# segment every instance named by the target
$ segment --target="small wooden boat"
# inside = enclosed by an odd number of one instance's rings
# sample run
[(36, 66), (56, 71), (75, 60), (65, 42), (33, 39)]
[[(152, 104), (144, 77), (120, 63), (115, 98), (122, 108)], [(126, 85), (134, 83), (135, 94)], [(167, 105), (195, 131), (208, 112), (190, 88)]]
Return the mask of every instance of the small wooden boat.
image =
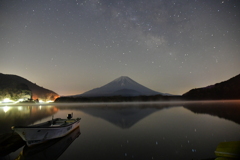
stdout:
[(67, 135), (61, 138), (57, 138), (52, 140), (50, 140), (44, 143), (36, 145), (32, 147), (24, 146), (23, 150), (21, 151), (19, 155), (16, 159), (21, 160), (57, 160), (68, 148), (74, 141), (77, 137), (78, 138), (81, 133), (80, 134), (80, 129), (78, 126), (77, 128)]
[(72, 131), (80, 125), (80, 120), (81, 118), (72, 119), (72, 114), (68, 114), (68, 115), (67, 119), (56, 118), (46, 122), (34, 125), (28, 126), (14, 126), (13, 125), (12, 130), (19, 134), (24, 141), (26, 141), (27, 145), (30, 146), (37, 144), (39, 144), (49, 140), (62, 137), (66, 135)]

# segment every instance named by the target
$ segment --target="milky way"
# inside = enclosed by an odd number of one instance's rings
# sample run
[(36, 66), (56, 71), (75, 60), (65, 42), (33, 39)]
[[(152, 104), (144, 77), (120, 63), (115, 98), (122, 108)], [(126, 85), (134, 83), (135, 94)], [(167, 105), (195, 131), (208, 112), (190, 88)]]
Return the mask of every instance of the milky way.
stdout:
[(0, 72), (7, 74), (15, 74), (23, 77), (46, 88), (53, 90), (62, 95), (78, 94), (103, 85), (121, 76), (128, 76), (139, 83), (156, 91), (174, 94), (182, 94), (193, 88), (201, 87), (217, 83), (228, 79), (240, 73), (240, 2), (236, 0), (180, 0), (83, 0), (1, 0), (0, 5)]

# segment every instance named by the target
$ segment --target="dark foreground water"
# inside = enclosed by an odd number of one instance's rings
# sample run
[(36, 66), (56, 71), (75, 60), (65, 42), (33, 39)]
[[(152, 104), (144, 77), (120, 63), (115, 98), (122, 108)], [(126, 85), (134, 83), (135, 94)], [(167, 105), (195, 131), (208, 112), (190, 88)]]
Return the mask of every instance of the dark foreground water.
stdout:
[(78, 104), (44, 105), (0, 106), (0, 134), (8, 132), (11, 132), (10, 127), (14, 125), (28, 125), (43, 122), (51, 119), (52, 115), (56, 118), (66, 118), (67, 114), (73, 112), (74, 118), (81, 117), (80, 127), (66, 137), (45, 143), (42, 145), (29, 148), (25, 146), (22, 147), (4, 157), (0, 157), (0, 160), (25, 159), (42, 159), (46, 160), (53, 159), (65, 160), (69, 159), (73, 160), (77, 159), (82, 160), (96, 160), (100, 159), (109, 160), (120, 160), (124, 159), (149, 160), (153, 159), (162, 160), (170, 160), (183, 159), (185, 160), (215, 158), (214, 152), (219, 142), (228, 141), (240, 141), (240, 101), (203, 102), (185, 103), (181, 102), (177, 103), (118, 103), (112, 104), (108, 103), (90, 104)]

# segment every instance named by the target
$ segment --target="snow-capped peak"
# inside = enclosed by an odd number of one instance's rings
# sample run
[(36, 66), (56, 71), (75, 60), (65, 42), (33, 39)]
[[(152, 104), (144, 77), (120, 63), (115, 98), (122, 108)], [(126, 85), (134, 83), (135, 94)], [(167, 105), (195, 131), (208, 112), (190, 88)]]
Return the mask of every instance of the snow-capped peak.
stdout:
[(125, 86), (129, 84), (133, 84), (137, 83), (130, 78), (126, 76), (122, 76), (116, 79), (109, 83), (117, 83), (121, 85), (121, 86)]
[(161, 93), (154, 91), (136, 82), (130, 78), (126, 76), (122, 76), (118, 78), (103, 86), (99, 88), (96, 88), (94, 89), (77, 96), (105, 96), (122, 95), (122, 96), (129, 95), (135, 96), (142, 95), (154, 95), (161, 94)]
[(122, 76), (112, 81), (113, 82), (119, 82), (130, 81), (132, 80), (128, 77), (126, 76)]

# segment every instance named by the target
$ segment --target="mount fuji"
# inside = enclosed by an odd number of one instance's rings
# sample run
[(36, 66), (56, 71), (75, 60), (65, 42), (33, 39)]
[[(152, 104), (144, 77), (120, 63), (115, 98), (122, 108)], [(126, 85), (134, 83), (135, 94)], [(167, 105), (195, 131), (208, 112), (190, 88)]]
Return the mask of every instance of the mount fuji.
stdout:
[(144, 96), (163, 95), (170, 95), (154, 91), (136, 82), (130, 78), (126, 76), (122, 76), (118, 78), (103, 86), (102, 87), (93, 89), (82, 94), (76, 95), (72, 97), (99, 97), (106, 96), (104, 97), (111, 96), (122, 96), (126, 97), (137, 96)]

